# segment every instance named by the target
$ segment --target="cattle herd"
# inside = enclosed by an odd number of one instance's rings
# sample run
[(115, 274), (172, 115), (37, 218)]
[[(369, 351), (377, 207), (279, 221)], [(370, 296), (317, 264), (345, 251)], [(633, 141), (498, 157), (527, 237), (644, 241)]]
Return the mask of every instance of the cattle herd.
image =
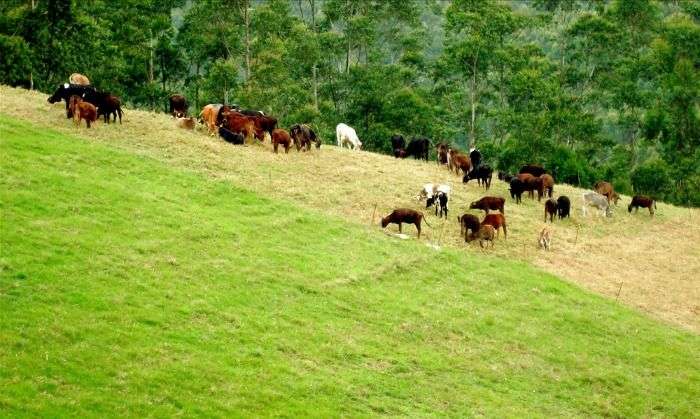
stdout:
[[(275, 154), (281, 145), (286, 154), (293, 145), (299, 151), (310, 151), (312, 143), (319, 149), (322, 141), (308, 124), (294, 124), (288, 131), (277, 127), (277, 119), (257, 110), (243, 109), (236, 105), (210, 104), (203, 107), (197, 119), (188, 116), (188, 104), (184, 96), (175, 94), (169, 97), (169, 110), (179, 128), (194, 130), (198, 121), (210, 135), (217, 135), (230, 144), (243, 144), (247, 141), (270, 139)], [(83, 74), (74, 73), (69, 78), (69, 83), (61, 84), (48, 99), (49, 103), (65, 101), (67, 119), (73, 118), (77, 126), (85, 119), (88, 128), (102, 116), (106, 124), (118, 118), (121, 125), (123, 113), (120, 99), (107, 92), (98, 91)], [(498, 179), (509, 184), (511, 200), (520, 205), (524, 191), (532, 200), (536, 191), (538, 202), (544, 196), (548, 198), (544, 203), (544, 222), (553, 223), (556, 218), (563, 219), (570, 216), (571, 202), (568, 196), (554, 197), (554, 178), (540, 164), (525, 164), (516, 175), (498, 171)], [(505, 214), (505, 199), (501, 197), (485, 196), (469, 205), (469, 209), (485, 211), (484, 219), (468, 213), (456, 217), (465, 243), (478, 240), (481, 247), (494, 245), (494, 240), (503, 229), (503, 237), (507, 240), (507, 226)], [(435, 146), (438, 165), (446, 166), (449, 172), (461, 175), (464, 185), (473, 179), (488, 192), (493, 174), (492, 167), (483, 163), (481, 152), (473, 147), (467, 155), (444, 143), (440, 143)], [(594, 184), (594, 190), (582, 193), (582, 213), (584, 218), (591, 207), (600, 216), (611, 217), (620, 197), (609, 182), (601, 181)], [(411, 157), (428, 161), (433, 144), (428, 138), (413, 138), (407, 143), (402, 135), (393, 135), (390, 140), (395, 158)], [(415, 198), (426, 201), (426, 208), (435, 207), (435, 216), (447, 218), (451, 189), (448, 185), (426, 183)], [(422, 212), (407, 208), (397, 208), (380, 221), (383, 228), (392, 223), (397, 225), (401, 234), (403, 224), (414, 224), (420, 239), (422, 222), (427, 220)], [(339, 123), (336, 128), (337, 146), (360, 150), (363, 145), (355, 130), (347, 124)], [(653, 217), (656, 206), (655, 200), (647, 196), (635, 195), (628, 207), (628, 213), (646, 207)], [(539, 232), (538, 244), (547, 251), (551, 244), (552, 230), (546, 226)]]

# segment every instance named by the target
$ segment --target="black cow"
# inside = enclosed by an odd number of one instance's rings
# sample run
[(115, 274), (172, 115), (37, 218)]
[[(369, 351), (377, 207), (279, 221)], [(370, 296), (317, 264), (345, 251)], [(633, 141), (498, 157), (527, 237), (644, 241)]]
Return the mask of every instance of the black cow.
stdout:
[(405, 156), (412, 156), (416, 159), (421, 159), (428, 160), (429, 152), (431, 145), (430, 140), (426, 138), (413, 138), (409, 143), (405, 150)]
[(516, 203), (520, 203), (522, 194), (525, 190), (526, 184), (522, 181), (516, 177), (510, 181), (510, 190), (511, 198), (515, 199)]
[(317, 137), (314, 131), (308, 125), (304, 124), (296, 124), (291, 127), (289, 132), (291, 137), (294, 141), (294, 143), (298, 151), (301, 149), (305, 149), (305, 151), (309, 151), (311, 146), (312, 141), (317, 149), (321, 147), (321, 141)]
[(188, 105), (186, 99), (183, 95), (174, 94), (169, 97), (169, 110), (170, 114), (174, 117), (186, 117), (187, 115)]
[(478, 167), (463, 176), (463, 183), (468, 183), (468, 181), (473, 179), (477, 179), (479, 185), (482, 186), (482, 185), (488, 190), (490, 186), (492, 178), (493, 171), (491, 167), (487, 165), (483, 165)]
[(402, 136), (397, 134), (397, 135), (392, 136), (391, 139), (392, 149), (395, 157), (401, 157), (401, 152), (405, 150), (406, 146), (405, 140)]
[(219, 136), (226, 141), (233, 144), (244, 144), (245, 138), (243, 134), (233, 132), (223, 127), (219, 127)]
[(570, 202), (569, 197), (561, 195), (557, 200), (557, 207), (559, 218), (562, 219), (566, 217), (570, 217)]
[(538, 177), (546, 173), (545, 169), (541, 165), (535, 164), (527, 164), (523, 166), (522, 166), (519, 172), (520, 174), (524, 173), (528, 173), (534, 175), (532, 176)]
[(122, 121), (122, 117), (123, 113), (120, 107), (121, 103), (119, 98), (110, 94), (109, 92), (97, 92), (98, 101), (97, 108), (97, 117), (104, 116), (104, 122), (108, 124), (109, 122), (109, 116), (112, 115), (115, 123), (118, 115), (120, 124)]
[(473, 148), (470, 152), (469, 156), (473, 167), (478, 168), (481, 162), (482, 155), (481, 154), (479, 150), (475, 148)]
[(85, 101), (91, 103), (96, 106), (98, 105), (98, 97), (96, 89), (89, 85), (82, 85), (65, 83), (59, 86), (56, 90), (53, 95), (49, 97), (47, 101), (51, 104), (64, 100), (66, 104), (66, 110), (67, 118), (72, 118), (72, 113), (69, 108), (69, 100), (72, 95), (77, 95)]

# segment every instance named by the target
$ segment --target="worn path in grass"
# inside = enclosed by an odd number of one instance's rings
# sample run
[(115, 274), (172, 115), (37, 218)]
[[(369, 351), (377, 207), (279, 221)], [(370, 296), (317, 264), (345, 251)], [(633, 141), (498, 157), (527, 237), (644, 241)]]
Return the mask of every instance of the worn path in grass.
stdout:
[[(77, 129), (66, 119), (62, 104), (50, 105), (45, 101), (48, 95), (0, 86), (0, 113), (17, 117), (43, 127), (49, 127), (163, 161), (175, 167), (189, 169), (219, 179), (226, 179), (263, 195), (289, 200), (302, 207), (316, 210), (360, 224), (369, 225), (376, 204), (377, 212), (373, 220), (377, 224), (379, 214), (385, 214), (395, 207), (423, 208), (413, 197), (422, 184), (429, 181), (450, 183), (453, 188), (450, 217), (446, 225), (432, 216), (427, 220), (434, 228), (425, 228), (425, 240), (461, 249), (471, 254), (479, 253), (478, 245), (466, 246), (460, 236), (455, 216), (466, 211), (470, 202), (485, 194), (474, 182), (464, 187), (460, 178), (435, 164), (404, 160), (367, 152), (352, 152), (327, 145), (310, 153), (271, 154), (269, 146), (235, 147), (198, 132), (188, 132), (175, 128), (172, 119), (165, 115), (128, 109), (124, 124), (104, 126), (101, 122), (93, 130)], [(509, 198), (506, 185), (496, 179), (490, 194), (507, 197), (506, 210), (509, 226), (509, 240), (499, 240), (493, 253), (499, 257), (526, 261), (599, 293), (696, 332), (700, 329), (700, 211), (660, 203), (656, 217), (652, 219), (645, 213), (629, 216), (625, 208), (630, 198), (625, 196), (612, 219), (582, 218), (580, 214), (581, 190), (567, 185), (556, 185), (555, 194), (568, 194), (574, 207), (572, 219), (555, 223), (553, 249), (548, 253), (537, 250), (537, 234), (544, 224), (542, 203), (525, 199), (522, 205), (515, 205)]]
[(699, 336), (667, 326), (517, 261), (449, 249), (438, 252), (416, 241), (396, 241), (371, 229), (266, 197), (219, 180), (139, 156), (0, 116), (0, 213), (0, 416), (170, 416), (179, 415), (302, 416), (423, 415), (439, 413), (454, 416), (691, 416), (700, 409)]

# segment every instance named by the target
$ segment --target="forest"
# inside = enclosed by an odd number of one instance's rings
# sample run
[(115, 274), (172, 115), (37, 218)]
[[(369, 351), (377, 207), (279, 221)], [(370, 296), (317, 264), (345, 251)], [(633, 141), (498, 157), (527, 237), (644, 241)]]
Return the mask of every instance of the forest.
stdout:
[(598, 180), (610, 180), (619, 192), (646, 194), (665, 201), (686, 206), (700, 206), (700, 2), (691, 0), (662, 1), (642, 0), (590, 1), (558, 0), (506, 1), (462, 0), (168, 0), (79, 1), (65, 0), (7, 0), (0, 2), (0, 83), (50, 93), (73, 72), (85, 73), (96, 87), (119, 96), (128, 107), (165, 111), (169, 94), (182, 93), (189, 99), (191, 115), (207, 103), (231, 103), (262, 110), (278, 118), (283, 128), (295, 123), (310, 123), (327, 143), (334, 143), (334, 126), (341, 121), (355, 127), (366, 150), (390, 153), (390, 135), (423, 136), (461, 148), (478, 147), (491, 165), (510, 172), (527, 162), (543, 163), (557, 181), (588, 187)]

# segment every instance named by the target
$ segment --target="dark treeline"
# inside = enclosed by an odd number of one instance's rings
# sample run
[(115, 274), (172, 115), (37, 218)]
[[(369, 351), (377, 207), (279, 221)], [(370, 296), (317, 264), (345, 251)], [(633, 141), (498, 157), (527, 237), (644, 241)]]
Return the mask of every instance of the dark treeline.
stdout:
[(700, 206), (700, 75), (700, 2), (635, 0), (607, 1), (535, 0), (531, 2), (467, 0), (264, 0), (88, 0), (6, 0), (0, 3), (0, 82), (50, 92), (74, 71), (87, 75), (96, 87), (120, 96), (129, 105), (163, 111), (170, 93), (183, 93), (189, 98), (192, 114), (207, 103), (231, 103), (261, 109), (279, 118), (282, 126), (304, 121), (313, 124), (326, 142), (333, 142), (335, 124), (343, 121), (355, 127), (366, 149), (389, 153), (391, 134), (424, 136), (465, 148), (474, 144), (499, 168), (512, 171), (525, 162), (542, 162), (559, 181), (588, 186), (600, 179), (610, 180), (620, 192), (643, 193), (678, 204)]

